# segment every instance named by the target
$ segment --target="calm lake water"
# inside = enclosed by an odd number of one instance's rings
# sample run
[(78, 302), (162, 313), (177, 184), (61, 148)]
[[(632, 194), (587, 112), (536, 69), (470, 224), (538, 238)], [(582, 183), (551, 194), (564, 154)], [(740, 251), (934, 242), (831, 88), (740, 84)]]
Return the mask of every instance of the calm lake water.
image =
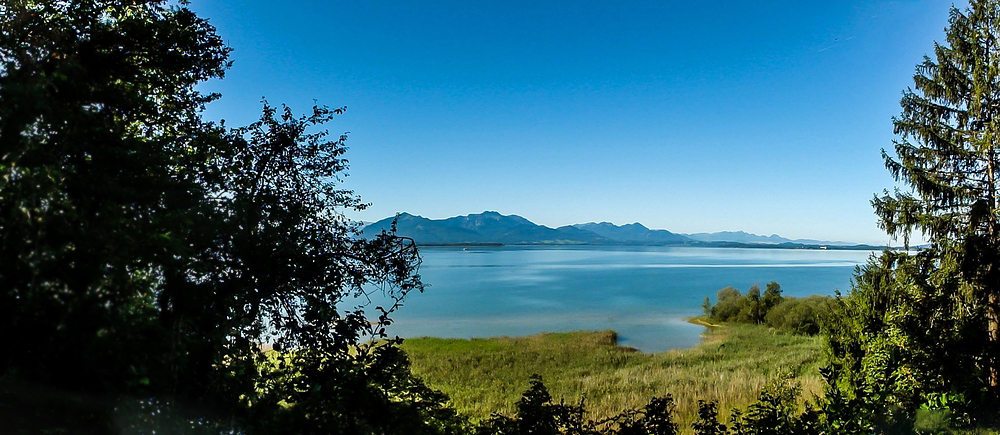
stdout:
[(479, 248), (426, 247), (421, 250), (423, 263), (419, 271), (427, 288), (423, 294), (411, 294), (394, 317), (388, 333), (404, 337), (431, 336), (457, 338), (524, 335), (545, 332), (613, 329), (619, 333), (620, 343), (648, 352), (693, 346), (698, 343), (703, 327), (687, 323), (683, 319), (701, 314), (701, 304), (706, 296), (714, 297), (717, 290), (731, 285), (745, 292), (755, 282), (762, 288), (770, 281), (778, 281), (786, 296), (832, 295), (837, 288), (846, 294), (856, 265), (864, 263), (872, 252), (862, 251), (665, 247), (531, 247), (506, 246)]

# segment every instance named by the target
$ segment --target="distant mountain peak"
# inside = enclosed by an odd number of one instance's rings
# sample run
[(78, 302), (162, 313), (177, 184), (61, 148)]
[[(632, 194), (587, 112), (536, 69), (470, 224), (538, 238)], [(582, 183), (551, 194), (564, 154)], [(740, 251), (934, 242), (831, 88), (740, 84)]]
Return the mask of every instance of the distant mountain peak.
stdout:
[(615, 225), (609, 222), (594, 223), (589, 223), (572, 225), (576, 228), (593, 232), (605, 238), (620, 242), (646, 244), (679, 244), (689, 242), (692, 240), (682, 235), (675, 234), (665, 230), (650, 230), (643, 225), (637, 222), (620, 226)]
[[(444, 219), (400, 219), (397, 228), (397, 235), (413, 238), (418, 244), (432, 245), (437, 244), (475, 244), (490, 243), (513, 244), (606, 244), (610, 241), (592, 232), (575, 229), (555, 229), (535, 224), (521, 216), (513, 215), (503, 215), (496, 211), (485, 211), (478, 214), (472, 214)], [(377, 234), (391, 225), (392, 218), (387, 218), (367, 226), (363, 230), (363, 235)]]
[(638, 222), (635, 222), (630, 224), (626, 224), (619, 226), (607, 221), (603, 221), (599, 223), (594, 222), (590, 222), (581, 224), (577, 224), (571, 225), (578, 227), (582, 226), (595, 225), (609, 227), (616, 227), (620, 228), (625, 227), (636, 227), (638, 228), (649, 229), (642, 224)]
[[(480, 213), (441, 219), (430, 219), (405, 212), (398, 213), (397, 234), (412, 238), (422, 244), (458, 244), (473, 243), (530, 244), (606, 244), (670, 245), (708, 243), (726, 243), (772, 245), (785, 244), (824, 245), (850, 245), (846, 243), (806, 239), (788, 239), (775, 234), (764, 236), (746, 232), (742, 230), (711, 233), (677, 234), (666, 230), (653, 230), (638, 222), (620, 225), (605, 221), (599, 223), (591, 222), (560, 227), (555, 229), (536, 224), (518, 215), (504, 215), (494, 209)], [(395, 216), (368, 225), (363, 228), (363, 234), (376, 234), (389, 227)]]

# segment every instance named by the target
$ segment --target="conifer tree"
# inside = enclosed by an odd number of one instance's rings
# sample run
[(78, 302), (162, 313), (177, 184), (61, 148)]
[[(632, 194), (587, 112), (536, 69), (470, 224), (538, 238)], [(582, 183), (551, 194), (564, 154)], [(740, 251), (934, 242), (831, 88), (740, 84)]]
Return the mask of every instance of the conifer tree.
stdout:
[[(894, 279), (899, 285), (912, 287), (908, 298), (916, 302), (914, 313), (935, 304), (938, 316), (974, 318), (981, 324), (984, 348), (975, 350), (978, 369), (995, 394), (1000, 386), (1000, 273), (997, 264), (1000, 252), (1000, 207), (997, 190), (1000, 173), (1000, 37), (1000, 1), (973, 0), (965, 11), (952, 7), (944, 44), (934, 44), (934, 57), (926, 56), (916, 69), (913, 88), (905, 90), (901, 101), (902, 113), (893, 119), (894, 129), (899, 138), (894, 142), (895, 157), (883, 150), (886, 167), (897, 181), (910, 188), (876, 196), (872, 202), (882, 228), (892, 236), (902, 236), (908, 246), (911, 233), (919, 230), (931, 245), (914, 264), (902, 256), (882, 263), (895, 271), (911, 263), (913, 269), (930, 268), (923, 273), (904, 274), (908, 276), (924, 276), (926, 281), (915, 283), (911, 280)], [(930, 329), (936, 329), (932, 317), (924, 316)]]

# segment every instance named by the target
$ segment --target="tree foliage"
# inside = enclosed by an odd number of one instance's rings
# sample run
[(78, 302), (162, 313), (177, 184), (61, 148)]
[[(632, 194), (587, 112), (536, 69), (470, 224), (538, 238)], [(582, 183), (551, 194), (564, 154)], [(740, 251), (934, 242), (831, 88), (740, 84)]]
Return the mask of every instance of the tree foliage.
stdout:
[(858, 269), (851, 295), (838, 301), (827, 325), (827, 334), (831, 356), (839, 371), (837, 386), (851, 397), (863, 397), (876, 410), (874, 421), (884, 428), (906, 427), (912, 423), (915, 410), (931, 395), (938, 393), (970, 395), (983, 405), (991, 403), (984, 394), (988, 377), (981, 350), (989, 344), (983, 312), (969, 311), (965, 301), (955, 298), (962, 283), (954, 277), (954, 271), (940, 267), (936, 251), (927, 250), (915, 255), (888, 251)]
[(1000, 391), (1000, 268), (1000, 205), (997, 194), (1000, 157), (996, 146), (1000, 125), (1000, 2), (973, 0), (965, 11), (952, 7), (944, 44), (934, 44), (934, 53), (917, 65), (913, 88), (905, 90), (901, 102), (902, 113), (893, 119), (895, 133), (894, 156), (883, 150), (886, 168), (904, 188), (876, 196), (872, 202), (882, 228), (908, 243), (911, 232), (920, 231), (931, 245), (917, 254), (885, 252), (857, 271), (851, 294), (840, 302), (836, 322), (830, 325), (831, 354), (838, 369), (837, 384), (849, 397), (863, 397), (874, 408), (873, 419), (884, 430), (907, 428), (912, 424), (915, 410), (937, 395), (974, 398), (980, 410), (989, 414)]
[[(201, 120), (203, 107), (218, 96), (200, 94), (194, 87), (206, 79), (223, 77), (230, 53), (210, 24), (183, 6), (157, 0), (44, 2), (14, 0), (0, 6), (0, 312), (9, 350), (0, 357), (0, 413), (8, 430), (32, 433), (72, 429), (72, 433), (168, 430), (185, 432), (298, 433), (436, 433), (456, 428), (454, 413), (442, 407), (445, 398), (410, 375), (407, 359), (383, 331), (395, 306), (364, 310), (366, 293), (384, 290), (397, 305), (408, 292), (423, 289), (416, 271), (420, 259), (412, 242), (387, 234), (363, 240), (341, 211), (366, 207), (356, 195), (337, 186), (347, 166), (344, 140), (313, 129), (343, 112), (318, 106), (304, 118), (265, 103), (261, 120), (235, 130)], [(260, 351), (263, 344), (273, 344), (274, 354)]]
[[(907, 89), (901, 101), (902, 113), (893, 120), (895, 133), (901, 137), (895, 143), (896, 158), (883, 151), (887, 168), (896, 179), (911, 189), (887, 193), (872, 200), (881, 226), (891, 235), (909, 236), (911, 231), (920, 230), (933, 245), (933, 266), (957, 281), (948, 297), (983, 315), (988, 325), (990, 339), (978, 362), (989, 374), (991, 387), (1000, 386), (1000, 327), (996, 318), (1000, 312), (1000, 269), (997, 265), (1000, 254), (1000, 205), (997, 194), (1000, 159), (996, 142), (1000, 133), (1000, 40), (1000, 4), (993, 1), (972, 1), (965, 12), (953, 7), (946, 34), (947, 44), (934, 44), (934, 58), (926, 57), (917, 67), (914, 77), (915, 89)], [(944, 290), (950, 287), (932, 283)]]
[(761, 324), (778, 329), (809, 335), (814, 335), (820, 332), (823, 319), (831, 313), (832, 298), (821, 296), (813, 296), (806, 298), (782, 297), (780, 284), (773, 281), (766, 285), (766, 290), (761, 296), (759, 286), (752, 286), (746, 295), (742, 295), (737, 288), (727, 287), (717, 291), (717, 303), (713, 306), (708, 298), (702, 306), (710, 321), (723, 323), (727, 322)]
[(768, 311), (781, 303), (783, 299), (780, 284), (774, 281), (772, 281), (766, 285), (766, 289), (762, 298), (763, 310)]

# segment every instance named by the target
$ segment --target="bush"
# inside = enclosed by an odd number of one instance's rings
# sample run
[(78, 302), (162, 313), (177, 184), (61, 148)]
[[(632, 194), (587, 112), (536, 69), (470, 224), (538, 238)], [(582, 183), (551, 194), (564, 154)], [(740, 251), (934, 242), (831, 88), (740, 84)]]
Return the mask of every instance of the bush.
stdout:
[(753, 285), (745, 296), (737, 289), (730, 286), (717, 291), (717, 303), (713, 306), (707, 298), (704, 306), (706, 314), (712, 322), (724, 322), (758, 324), (765, 324), (776, 329), (785, 330), (801, 334), (814, 335), (819, 333), (823, 318), (832, 310), (832, 298), (824, 296), (811, 296), (806, 298), (782, 297), (780, 285), (776, 282), (770, 282), (762, 297), (759, 286)]
[(765, 322), (768, 326), (778, 329), (793, 331), (797, 333), (812, 335), (819, 334), (822, 320), (831, 310), (832, 299), (824, 296), (811, 296), (807, 298), (786, 298), (768, 312), (765, 318)]

